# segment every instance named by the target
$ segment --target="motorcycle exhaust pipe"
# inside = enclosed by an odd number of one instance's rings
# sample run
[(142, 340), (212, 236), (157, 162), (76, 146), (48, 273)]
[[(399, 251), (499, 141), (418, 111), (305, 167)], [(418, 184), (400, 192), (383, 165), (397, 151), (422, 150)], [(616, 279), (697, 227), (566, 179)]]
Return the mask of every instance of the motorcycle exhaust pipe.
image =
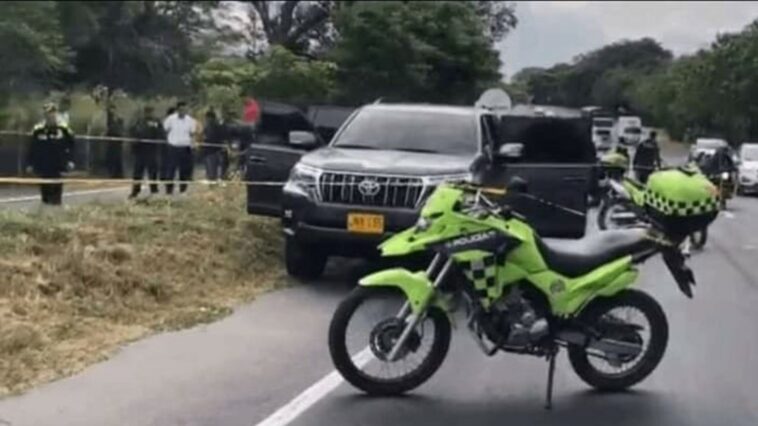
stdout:
[(642, 344), (631, 343), (607, 338), (596, 339), (587, 336), (583, 333), (576, 331), (566, 330), (558, 333), (557, 339), (571, 345), (575, 345), (585, 347), (588, 352), (595, 352), (602, 357), (618, 357), (622, 356), (627, 357), (629, 356), (634, 357), (638, 356), (642, 351)]

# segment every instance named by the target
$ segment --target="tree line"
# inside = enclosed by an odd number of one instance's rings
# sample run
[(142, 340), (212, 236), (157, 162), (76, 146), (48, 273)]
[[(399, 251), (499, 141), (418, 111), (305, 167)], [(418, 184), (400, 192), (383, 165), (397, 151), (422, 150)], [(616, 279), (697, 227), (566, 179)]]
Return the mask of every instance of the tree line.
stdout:
[(471, 103), (484, 88), (499, 84), (501, 63), (494, 45), (518, 23), (511, 3), (484, 1), (403, 2), (309, 1), (231, 1), (7, 1), (0, 4), (0, 101), (6, 105), (27, 94), (100, 88), (142, 97), (183, 96), (199, 102), (230, 105), (244, 95), (294, 102), (329, 102), (356, 104), (382, 97), (395, 100)]
[(593, 105), (613, 110), (635, 111), (649, 124), (667, 128), (672, 136), (678, 139), (690, 140), (699, 136), (717, 136), (726, 138), (734, 144), (758, 137), (758, 19), (736, 33), (720, 34), (709, 46), (694, 53), (675, 58), (672, 53), (650, 38), (617, 42), (578, 56), (570, 63), (563, 63), (547, 68), (527, 68), (514, 75), (512, 86), (515, 92), (533, 102), (578, 107)]

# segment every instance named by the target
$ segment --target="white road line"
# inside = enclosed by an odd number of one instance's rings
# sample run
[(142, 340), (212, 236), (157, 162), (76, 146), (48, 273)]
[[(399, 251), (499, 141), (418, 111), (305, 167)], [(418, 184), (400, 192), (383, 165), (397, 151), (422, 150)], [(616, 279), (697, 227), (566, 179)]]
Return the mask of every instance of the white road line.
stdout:
[[(286, 426), (301, 414), (335, 389), (344, 381), (340, 374), (336, 371), (332, 371), (275, 412), (255, 426)], [(370, 348), (367, 347), (351, 358), (356, 367), (361, 368), (374, 358)]]
[[(63, 195), (63, 197), (69, 197), (85, 195), (89, 195), (101, 193), (105, 193), (119, 191), (126, 189), (128, 187), (119, 187), (117, 188), (101, 189), (66, 192)], [(28, 196), (9, 198), (0, 198), (0, 203), (7, 203), (22, 202), (35, 201), (40, 199), (39, 195), (32, 196)]]
[(733, 219), (735, 218), (735, 214), (731, 212), (727, 211), (722, 212), (724, 213), (725, 218), (729, 219)]

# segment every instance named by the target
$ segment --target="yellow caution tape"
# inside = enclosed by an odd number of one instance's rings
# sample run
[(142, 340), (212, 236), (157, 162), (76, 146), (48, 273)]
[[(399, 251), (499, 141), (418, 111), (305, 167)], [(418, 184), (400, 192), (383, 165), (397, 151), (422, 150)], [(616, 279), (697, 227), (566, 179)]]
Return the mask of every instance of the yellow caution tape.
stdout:
[[(146, 139), (126, 137), (101, 136), (91, 135), (80, 135), (74, 134), (76, 140), (92, 140), (100, 142), (108, 142), (112, 141), (116, 142), (139, 143), (143, 143), (167, 145), (167, 141), (162, 139)], [(227, 144), (211, 143), (203, 142), (193, 142), (193, 146), (221, 147), (221, 148), (230, 146)], [(13, 136), (24, 136), (28, 137), (29, 133), (13, 131), (0, 131), (0, 135)]]
[(32, 177), (28, 178), (14, 177), (0, 177), (0, 184), (27, 185), (52, 184), (65, 184), (69, 183), (92, 184), (101, 184), (105, 183), (116, 184), (191, 184), (211, 185), (222, 182), (228, 184), (264, 186), (284, 186), (285, 182), (261, 181), (239, 181), (235, 180), (221, 181), (213, 181), (205, 179), (188, 181), (184, 180), (156, 180), (111, 179), (81, 178), (42, 178)]

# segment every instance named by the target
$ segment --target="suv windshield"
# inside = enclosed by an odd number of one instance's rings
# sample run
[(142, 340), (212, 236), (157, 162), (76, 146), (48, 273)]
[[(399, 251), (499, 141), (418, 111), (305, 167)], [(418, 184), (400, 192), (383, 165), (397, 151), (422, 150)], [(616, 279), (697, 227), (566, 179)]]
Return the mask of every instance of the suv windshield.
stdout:
[(333, 146), (351, 148), (395, 150), (418, 152), (428, 152), (450, 154), (474, 154), (478, 151), (475, 113), (470, 115), (440, 111), (431, 112), (379, 109), (368, 108), (360, 112), (347, 126), (338, 137)]
[(726, 146), (726, 142), (718, 139), (700, 139), (696, 141), (696, 147), (699, 149), (716, 149), (723, 146)]
[(747, 161), (751, 162), (758, 161), (758, 145), (747, 145), (742, 147), (741, 152), (741, 157), (742, 161)]
[(609, 119), (594, 119), (592, 124), (596, 127), (613, 127), (613, 120)]

